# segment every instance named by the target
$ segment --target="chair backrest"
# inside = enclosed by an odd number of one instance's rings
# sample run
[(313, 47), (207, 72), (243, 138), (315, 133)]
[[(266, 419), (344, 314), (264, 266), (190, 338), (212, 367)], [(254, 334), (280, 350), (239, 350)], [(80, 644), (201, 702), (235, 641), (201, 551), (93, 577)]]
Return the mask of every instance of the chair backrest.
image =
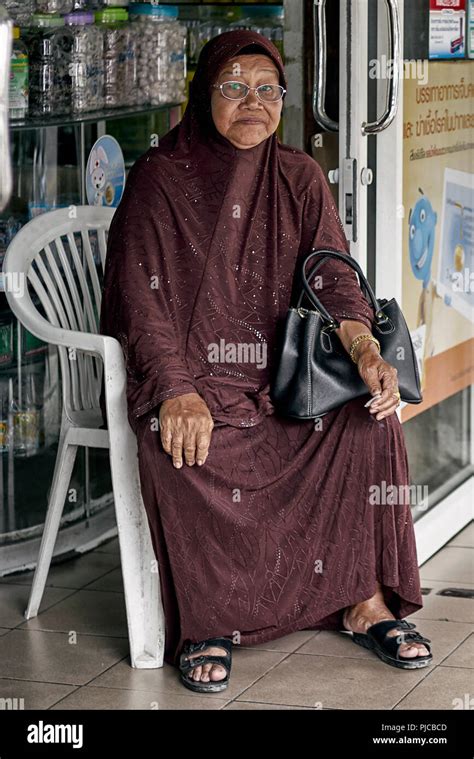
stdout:
[[(27, 328), (41, 340), (41, 330), (35, 330), (32, 308), (51, 324), (62, 329), (98, 334), (101, 300), (101, 279), (105, 264), (108, 231), (115, 209), (104, 207), (72, 206), (45, 213), (33, 219), (21, 229), (11, 242), (5, 255), (3, 270), (5, 289), (12, 311), (24, 323), (26, 303), (28, 308)], [(102, 361), (95, 356), (58, 345), (61, 366), (64, 412), (98, 409), (103, 370)], [(32, 297), (20, 305), (21, 298), (8, 296), (17, 288), (21, 288), (23, 282)]]

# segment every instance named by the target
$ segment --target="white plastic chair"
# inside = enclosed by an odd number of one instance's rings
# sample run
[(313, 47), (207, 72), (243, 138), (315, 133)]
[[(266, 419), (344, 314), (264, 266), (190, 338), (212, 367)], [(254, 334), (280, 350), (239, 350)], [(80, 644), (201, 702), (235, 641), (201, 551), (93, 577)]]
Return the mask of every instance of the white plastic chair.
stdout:
[[(44, 213), (26, 224), (13, 239), (6, 253), (3, 268), (6, 297), (13, 312), (27, 330), (45, 342), (58, 345), (62, 379), (63, 407), (58, 450), (42, 539), (25, 618), (36, 617), (41, 603), (78, 446), (109, 448), (112, 481), (123, 577), (131, 662), (132, 668), (162, 668), (164, 648), (164, 616), (157, 568), (140, 487), (136, 437), (128, 422), (126, 400), (126, 372), (123, 352), (120, 343), (114, 338), (98, 334), (101, 294), (93, 250), (98, 250), (103, 271), (105, 262), (107, 233), (115, 208), (78, 206)], [(105, 374), (106, 403), (108, 430), (99, 429), (103, 422), (99, 402), (103, 370)], [(33, 302), (29, 289), (36, 294), (44, 310), (45, 317)]]

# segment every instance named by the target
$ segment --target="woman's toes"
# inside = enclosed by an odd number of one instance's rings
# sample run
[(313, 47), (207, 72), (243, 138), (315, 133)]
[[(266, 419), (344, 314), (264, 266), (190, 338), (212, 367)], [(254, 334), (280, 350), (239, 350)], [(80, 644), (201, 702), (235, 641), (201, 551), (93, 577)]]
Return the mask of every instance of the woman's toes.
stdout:
[(400, 655), (409, 658), (414, 658), (418, 656), (424, 656), (429, 655), (429, 653), (425, 646), (421, 645), (420, 646), (414, 645), (407, 645), (402, 647), (400, 651)]
[[(205, 682), (223, 680), (226, 676), (226, 671), (225, 667), (210, 662), (196, 667), (187, 675), (188, 679)], [(218, 647), (208, 647), (200, 654), (196, 654), (186, 657), (186, 659), (191, 660), (197, 656), (209, 654), (222, 656), (226, 654), (226, 650)]]
[(213, 665), (210, 673), (210, 677), (212, 681), (216, 681), (221, 680), (225, 678), (226, 672), (225, 668), (220, 665)]
[(212, 664), (207, 664), (202, 666), (202, 672), (201, 681), (208, 682), (209, 682), (210, 678), (210, 673), (212, 668)]
[(199, 681), (201, 679), (202, 667), (203, 666), (197, 666), (193, 671), (193, 678), (195, 681)]
[(417, 647), (413, 646), (407, 646), (406, 648), (402, 647), (400, 651), (400, 655), (405, 657), (408, 658), (413, 658), (417, 656), (418, 655), (418, 651)]
[(420, 656), (428, 656), (430, 652), (428, 650), (424, 645), (421, 645), (417, 647), (419, 657)]

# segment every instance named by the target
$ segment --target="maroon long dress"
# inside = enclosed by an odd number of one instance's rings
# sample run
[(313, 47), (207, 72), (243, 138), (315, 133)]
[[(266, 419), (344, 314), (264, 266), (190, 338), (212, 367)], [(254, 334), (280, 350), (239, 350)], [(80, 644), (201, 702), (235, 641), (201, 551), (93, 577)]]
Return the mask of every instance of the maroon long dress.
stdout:
[[(137, 435), (141, 487), (157, 559), (166, 618), (166, 661), (175, 664), (185, 638), (198, 641), (217, 635), (231, 636), (243, 645), (259, 644), (302, 629), (342, 629), (342, 609), (373, 596), (377, 580), (383, 585), (387, 605), (398, 619), (423, 607), (410, 505), (371, 505), (369, 486), (409, 484), (408, 460), (401, 425), (396, 414), (377, 422), (364, 407), (365, 396), (324, 415), (321, 430), (311, 421), (290, 420), (276, 413), (269, 394), (280, 328), (296, 288), (292, 275), (306, 253), (317, 246), (350, 252), (333, 199), (320, 166), (308, 154), (280, 143), (275, 133), (252, 149), (237, 150), (213, 125), (209, 104), (209, 86), (222, 64), (254, 43), (277, 64), (284, 85), (283, 65), (275, 47), (255, 32), (237, 31), (215, 37), (202, 51), (184, 120), (133, 165), (109, 233), (100, 332), (117, 337), (124, 350), (128, 375), (127, 396), (130, 423)], [(162, 447), (157, 420), (162, 400), (195, 391), (205, 400), (215, 422), (206, 464), (175, 468)], [(355, 273), (339, 261), (326, 261), (321, 271), (323, 287), (317, 291), (326, 308), (338, 319), (356, 319), (370, 328), (374, 314), (358, 285)], [(261, 360), (250, 361), (244, 353), (228, 361), (227, 346), (259, 346)]]

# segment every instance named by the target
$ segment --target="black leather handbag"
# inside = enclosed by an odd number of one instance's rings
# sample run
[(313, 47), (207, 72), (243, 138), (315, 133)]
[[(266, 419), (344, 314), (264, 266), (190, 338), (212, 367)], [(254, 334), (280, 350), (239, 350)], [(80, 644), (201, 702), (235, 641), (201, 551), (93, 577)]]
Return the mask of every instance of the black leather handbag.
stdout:
[[(314, 250), (306, 257), (302, 269), (303, 287), (295, 307), (290, 307), (287, 315), (278, 366), (269, 392), (276, 410), (283, 415), (303, 419), (312, 419), (321, 416), (352, 399), (370, 393), (359, 374), (357, 367), (334, 332), (341, 324), (329, 314), (309, 284), (326, 257), (340, 259), (355, 270), (359, 278), (359, 285), (374, 309), (375, 317), (372, 333), (379, 341), (383, 358), (398, 371), (398, 383), (401, 400), (408, 403), (420, 403), (422, 399), (417, 361), (411, 337), (402, 311), (394, 298), (377, 300), (373, 291), (356, 260), (350, 255), (331, 250)], [(306, 265), (314, 258), (320, 258), (306, 277)], [(305, 294), (314, 308), (302, 308), (302, 302)]]

